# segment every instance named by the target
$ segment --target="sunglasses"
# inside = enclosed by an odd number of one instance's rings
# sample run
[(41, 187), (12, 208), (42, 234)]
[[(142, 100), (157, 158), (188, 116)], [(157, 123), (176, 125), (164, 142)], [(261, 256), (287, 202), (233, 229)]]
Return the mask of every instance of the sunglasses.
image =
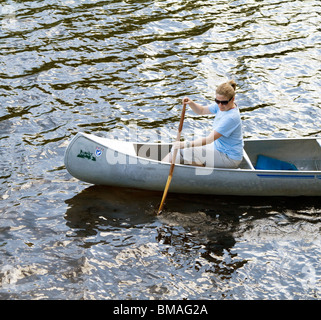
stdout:
[(231, 101), (233, 97), (228, 100), (226, 100), (220, 101), (222, 100), (215, 99), (215, 101), (219, 106), (219, 104), (226, 105)]

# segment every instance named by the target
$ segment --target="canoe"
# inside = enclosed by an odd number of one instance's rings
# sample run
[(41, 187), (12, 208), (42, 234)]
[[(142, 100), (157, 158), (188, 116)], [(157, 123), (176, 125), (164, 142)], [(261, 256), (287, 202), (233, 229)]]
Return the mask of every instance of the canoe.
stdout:
[[(306, 138), (278, 139), (245, 139), (244, 144), (244, 157), (238, 169), (213, 168), (176, 164), (169, 192), (182, 193), (225, 195), (270, 196), (321, 196), (321, 138)], [(165, 143), (150, 143), (130, 142), (100, 137), (91, 134), (77, 133), (69, 143), (65, 152), (64, 161), (67, 170), (74, 177), (82, 181), (97, 185), (105, 185), (159, 191), (163, 191), (167, 180), (170, 164), (160, 161), (171, 150), (171, 144)]]

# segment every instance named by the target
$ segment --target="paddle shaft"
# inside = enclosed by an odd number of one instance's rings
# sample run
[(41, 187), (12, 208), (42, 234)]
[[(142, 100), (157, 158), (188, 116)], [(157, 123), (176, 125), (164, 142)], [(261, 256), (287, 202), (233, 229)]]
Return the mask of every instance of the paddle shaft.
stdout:
[[(160, 214), (163, 208), (163, 207), (168, 191), (172, 178), (175, 165), (175, 162), (178, 151), (177, 147), (173, 152), (171, 164), (167, 181), (163, 194), (163, 195), (159, 209), (157, 214)], [(177, 135), (176, 141), (180, 141), (181, 134), (183, 126), (184, 119), (185, 115), (186, 105), (184, 102), (181, 115), (179, 127)]]

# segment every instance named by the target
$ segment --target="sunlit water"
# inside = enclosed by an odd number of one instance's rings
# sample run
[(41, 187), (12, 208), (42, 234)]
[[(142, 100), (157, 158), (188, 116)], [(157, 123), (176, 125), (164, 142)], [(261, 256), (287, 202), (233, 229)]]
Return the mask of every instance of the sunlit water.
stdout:
[[(321, 291), (320, 247), (321, 207), (319, 198), (295, 199), (168, 195), (164, 214), (157, 218), (156, 213), (162, 193), (104, 187), (94, 187), (76, 180), (67, 173), (63, 164), (63, 156), (68, 141), (79, 131), (105, 136), (154, 142), (175, 140), (181, 108), (181, 98), (188, 95), (201, 104), (211, 103), (216, 85), (232, 77), (238, 84), (237, 102), (240, 109), (246, 138), (320, 136), (320, 117), (321, 9), (319, 1), (171, 1), (133, 1), (47, 0), (43, 1), (4, 2), (0, 3), (0, 199), (0, 299), (319, 299)], [(204, 134), (211, 128), (212, 118), (197, 117), (188, 108), (182, 135), (187, 139)]]

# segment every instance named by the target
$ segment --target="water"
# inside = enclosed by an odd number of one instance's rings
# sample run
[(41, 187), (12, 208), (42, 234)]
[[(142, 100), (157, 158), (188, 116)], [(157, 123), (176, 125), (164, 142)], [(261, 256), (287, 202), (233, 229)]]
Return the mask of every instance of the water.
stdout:
[[(181, 110), (181, 98), (188, 95), (198, 102), (205, 104), (212, 100), (216, 85), (232, 77), (238, 84), (237, 102), (240, 109), (246, 138), (319, 136), (321, 131), (318, 120), (320, 116), (321, 9), (319, 1), (209, 1), (204, 0), (194, 1), (130, 1), (56, 0), (1, 2), (0, 49), (1, 54), (0, 85), (0, 299), (319, 299), (321, 291), (320, 249), (321, 207), (319, 198), (294, 199), (276, 198), (201, 197), (169, 194), (164, 214), (160, 217), (155, 216), (162, 193), (92, 186), (72, 178), (63, 167), (63, 156), (67, 143), (78, 131), (127, 139), (133, 126), (139, 141), (174, 140)], [(182, 133), (187, 140), (209, 131), (212, 119), (204, 117), (198, 118), (188, 109)]]

